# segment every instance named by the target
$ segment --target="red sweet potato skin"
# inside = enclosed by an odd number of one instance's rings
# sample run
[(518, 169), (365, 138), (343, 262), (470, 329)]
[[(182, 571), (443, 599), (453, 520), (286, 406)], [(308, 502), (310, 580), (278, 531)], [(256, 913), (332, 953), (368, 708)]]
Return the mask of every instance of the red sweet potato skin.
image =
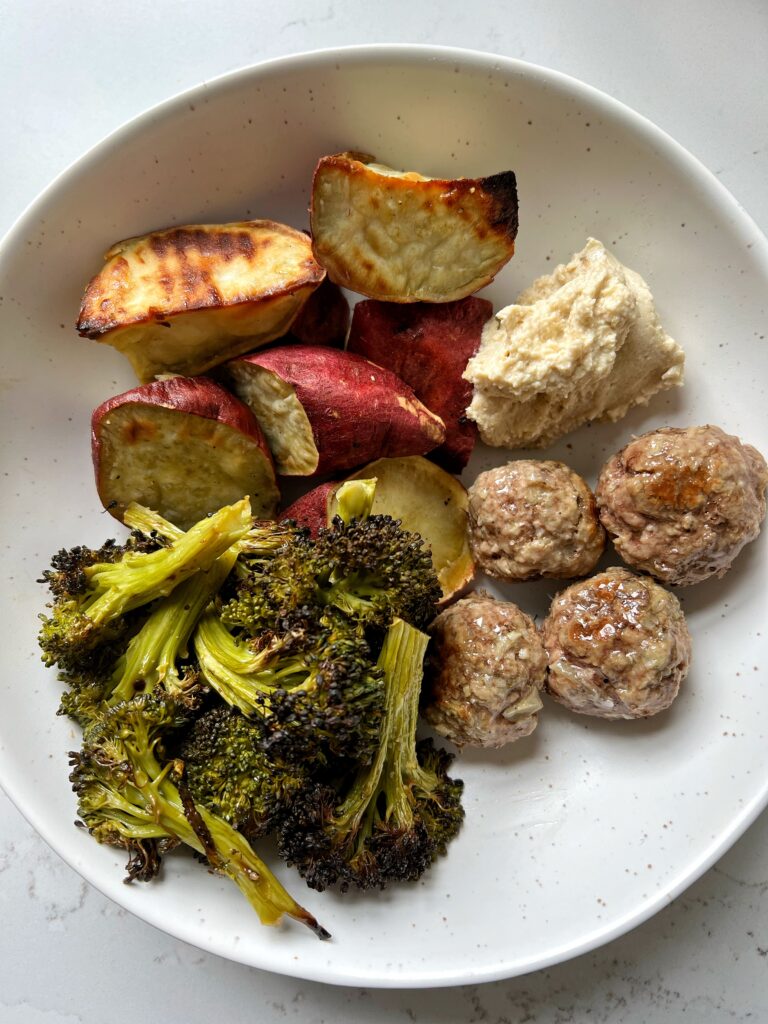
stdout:
[(106, 468), (102, 463), (101, 424), (105, 417), (115, 409), (124, 405), (155, 406), (220, 422), (250, 439), (259, 447), (274, 476), (274, 464), (269, 447), (259, 424), (249, 408), (219, 384), (207, 377), (187, 377), (179, 376), (164, 380), (153, 381), (107, 399), (93, 411), (91, 419), (91, 452), (97, 489), (105, 507), (109, 505), (109, 496), (105, 494), (103, 478)]
[(307, 528), (310, 532), (311, 536), (315, 537), (320, 529), (325, 528), (328, 524), (327, 516), (329, 499), (332, 493), (339, 485), (340, 481), (329, 481), (319, 485), (300, 497), (282, 512), (279, 517), (281, 521), (292, 520), (296, 522), (298, 526)]
[(461, 378), (467, 363), (479, 346), (482, 328), (493, 312), (492, 304), (487, 300), (471, 296), (460, 300), (439, 304), (423, 303), (405, 304), (365, 300), (355, 306), (347, 345), (348, 351), (356, 353), (390, 370), (412, 387), (418, 399), (443, 419), (446, 427), (446, 438), (443, 444), (430, 453), (430, 458), (452, 472), (460, 472), (468, 462), (477, 437), (476, 426), (464, 415), (472, 397), (472, 385)]
[(310, 296), (293, 322), (289, 334), (280, 342), (297, 341), (303, 344), (343, 348), (350, 322), (349, 304), (340, 288), (327, 277)]
[(319, 456), (314, 476), (357, 467), (376, 458), (425, 454), (441, 444), (445, 436), (445, 429), (441, 419), (417, 400), (412, 389), (392, 372), (358, 355), (326, 347), (303, 345), (286, 345), (241, 357), (236, 361), (260, 366), (272, 372), (291, 385), (310, 422)]
[(91, 422), (92, 453), (96, 461), (98, 445), (98, 428), (104, 416), (119, 406), (130, 403), (159, 406), (179, 412), (184, 412), (221, 422), (252, 438), (263, 447), (267, 458), (271, 458), (262, 430), (248, 407), (219, 384), (207, 377), (186, 377), (180, 376), (164, 380), (153, 381), (107, 399), (93, 411)]

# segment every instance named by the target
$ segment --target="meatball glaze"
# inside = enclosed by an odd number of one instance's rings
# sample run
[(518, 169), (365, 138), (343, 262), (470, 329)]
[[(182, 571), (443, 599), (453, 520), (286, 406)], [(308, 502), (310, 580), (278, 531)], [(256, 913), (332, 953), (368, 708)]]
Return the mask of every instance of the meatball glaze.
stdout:
[(541, 577), (567, 579), (586, 575), (593, 570), (604, 548), (605, 533), (599, 521), (594, 497), (584, 480), (562, 463), (552, 461), (518, 460), (480, 474), (469, 490), (469, 537), (472, 554), (480, 568), (490, 576), (509, 582), (524, 581)]
[(601, 471), (596, 494), (600, 517), (621, 556), (629, 565), (649, 573), (662, 582), (679, 586), (694, 584), (712, 576), (723, 576), (743, 547), (757, 537), (766, 512), (765, 488), (768, 483), (768, 466), (759, 451), (713, 425), (684, 428), (663, 428), (636, 438), (610, 459)]
[(689, 668), (692, 642), (678, 599), (649, 577), (637, 576), (625, 569), (616, 567), (572, 585), (555, 597), (542, 628), (542, 636), (548, 657), (547, 690), (553, 698), (574, 712), (610, 719), (630, 719), (648, 717), (668, 708), (676, 697)]
[(546, 654), (534, 622), (514, 604), (496, 600), (484, 591), (478, 591), (452, 605), (439, 614), (430, 628), (431, 641), (427, 658), (424, 717), (440, 735), (460, 746), (499, 747), (531, 733), (537, 724), (537, 714), (542, 705), (539, 692), (545, 680)]

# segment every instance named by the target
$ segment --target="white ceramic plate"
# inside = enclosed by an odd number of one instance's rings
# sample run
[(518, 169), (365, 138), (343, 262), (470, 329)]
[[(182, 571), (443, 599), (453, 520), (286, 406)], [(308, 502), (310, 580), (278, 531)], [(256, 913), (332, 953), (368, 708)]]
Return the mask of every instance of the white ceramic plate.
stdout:
[[(602, 93), (551, 71), (488, 55), (421, 47), (366, 47), (287, 58), (231, 75), (168, 102), (118, 131), (59, 178), (15, 225), (0, 252), (0, 301), (4, 671), (0, 676), (0, 779), (12, 799), (57, 852), (103, 892), (147, 921), (195, 945), (254, 966), (327, 982), (389, 986), (453, 984), (511, 976), (566, 959), (617, 936), (651, 915), (704, 871), (751, 822), (768, 799), (768, 693), (764, 656), (768, 598), (764, 539), (750, 546), (728, 576), (682, 593), (694, 639), (695, 666), (674, 708), (654, 721), (609, 724), (571, 716), (548, 702), (534, 737), (496, 753), (466, 752), (455, 767), (466, 782), (466, 826), (448, 854), (419, 884), (365, 895), (316, 894), (284, 868), (283, 878), (335, 935), (323, 944), (301, 927), (262, 928), (235, 888), (184, 857), (169, 857), (163, 879), (148, 887), (122, 885), (122, 858), (72, 826), (76, 806), (67, 781), (66, 751), (78, 742), (69, 722), (55, 717), (58, 683), (40, 664), (34, 641), (43, 595), (35, 580), (55, 548), (100, 540), (120, 528), (99, 509), (90, 469), (89, 413), (103, 399), (134, 384), (127, 363), (112, 350), (78, 338), (72, 328), (82, 289), (112, 241), (172, 223), (266, 216), (304, 227), (312, 167), (320, 155), (346, 148), (369, 150), (388, 163), (441, 175), (478, 175), (514, 168), (521, 192), (518, 255), (486, 292), (498, 308), (594, 234), (649, 280), (667, 329), (686, 347), (687, 387), (614, 425), (582, 430), (551, 451), (593, 481), (604, 458), (636, 432), (659, 425), (713, 422), (768, 450), (765, 384), (768, 374), (764, 300), (768, 283), (768, 245), (755, 226), (714, 178), (660, 130)], [(552, 584), (506, 590), (528, 610), (542, 615), (553, 590)], [(480, 450), (465, 480), (505, 456)]]

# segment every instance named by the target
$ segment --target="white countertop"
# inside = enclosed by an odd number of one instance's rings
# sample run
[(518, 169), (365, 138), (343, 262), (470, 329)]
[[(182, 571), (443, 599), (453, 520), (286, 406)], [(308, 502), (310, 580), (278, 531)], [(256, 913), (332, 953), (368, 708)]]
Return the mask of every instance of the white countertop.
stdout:
[[(532, 61), (572, 74), (620, 99), (652, 119), (701, 159), (736, 196), (763, 229), (768, 230), (768, 97), (765, 78), (768, 49), (768, 6), (764, 0), (683, 0), (632, 5), (615, 0), (519, 0), (485, 9), (451, 0), (433, 6), (398, 0), (373, 5), (360, 0), (152, 0), (105, 5), (59, 0), (0, 0), (0, 108), (3, 112), (0, 235), (51, 178), (120, 123), (170, 95), (235, 68), (291, 52), (363, 42), (415, 42), (465, 46)], [(335, 988), (278, 977), (220, 960), (161, 934), (110, 903), (59, 860), (0, 792), (0, 908), (3, 924), (0, 963), (0, 1022), (6, 1024), (121, 1024), (130, 1020), (297, 1022), (430, 1022), (667, 1024), (671, 1022), (768, 1021), (768, 817), (766, 813), (716, 866), (657, 917), (618, 941), (567, 964), (511, 981), (454, 989), (401, 992)]]

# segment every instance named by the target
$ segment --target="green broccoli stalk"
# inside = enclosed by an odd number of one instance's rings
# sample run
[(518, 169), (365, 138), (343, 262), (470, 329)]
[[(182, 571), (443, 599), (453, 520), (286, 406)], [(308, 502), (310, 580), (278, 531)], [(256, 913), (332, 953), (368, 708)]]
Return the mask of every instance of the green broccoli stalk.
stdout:
[[(282, 545), (299, 531), (287, 522), (258, 521), (238, 540), (238, 552), (244, 555), (264, 558), (278, 550)], [(185, 533), (154, 511), (133, 502), (127, 506), (123, 519), (125, 525), (140, 535), (154, 538), (165, 543), (178, 541)]]
[(180, 671), (178, 661), (188, 656), (187, 644), (204, 610), (217, 593), (232, 569), (238, 555), (237, 543), (219, 557), (208, 570), (199, 572), (182, 583), (169, 595), (160, 601), (139, 631), (130, 641), (124, 655), (119, 660), (111, 676), (109, 701), (110, 705), (129, 699), (139, 692), (150, 692), (159, 684), (178, 699), (193, 697), (197, 689), (197, 674), (189, 667)]
[(217, 705), (204, 712), (192, 724), (181, 740), (178, 752), (184, 763), (186, 781), (195, 803), (202, 804), (234, 827), (251, 841), (272, 831), (297, 794), (309, 784), (309, 774), (306, 763), (287, 765), (269, 760), (260, 748), (261, 732), (255, 724), (227, 705)]
[(173, 759), (164, 764), (163, 737), (179, 728), (185, 715), (173, 700), (159, 693), (145, 694), (111, 708), (86, 734), (82, 751), (70, 754), (71, 778), (83, 824), (98, 841), (129, 850), (128, 881), (137, 878), (145, 880), (158, 870), (161, 848), (182, 842), (207, 858), (211, 867), (230, 878), (250, 902), (264, 924), (276, 924), (285, 913), (311, 928), (321, 939), (329, 936), (312, 915), (294, 901), (240, 833), (203, 806), (196, 805), (183, 781), (183, 762)]
[(208, 570), (213, 562), (249, 530), (252, 524), (248, 498), (221, 510), (197, 524), (170, 545), (150, 552), (127, 550), (119, 560), (91, 563), (88, 558), (81, 559), (79, 571), (75, 569), (74, 555), (66, 577), (75, 589), (66, 589), (68, 584), (58, 576), (53, 583), (52, 573), (44, 576), (54, 595), (50, 616), (41, 615), (43, 624), (38, 638), (46, 665), (56, 664), (65, 669), (99, 644), (113, 642), (121, 629), (121, 620), (130, 612), (170, 593), (183, 581), (201, 570)]
[(463, 819), (461, 800), (462, 782), (449, 779), (447, 772), (452, 756), (434, 748), (431, 742), (415, 743), (423, 660), (429, 638), (400, 619), (389, 627), (378, 662), (385, 679), (386, 705), (378, 749), (370, 765), (359, 769), (342, 793), (320, 784), (299, 796), (277, 832), (281, 854), (298, 869), (311, 887), (321, 890), (338, 882), (343, 892), (352, 884), (361, 888), (382, 887), (388, 882), (417, 880), (456, 835)]
[(367, 759), (376, 745), (383, 706), (382, 674), (375, 668), (366, 638), (342, 619), (315, 615), (309, 608), (281, 620), (279, 629), (251, 643), (235, 638), (212, 607), (200, 619), (192, 640), (201, 677), (227, 703), (235, 707), (257, 724), (262, 733), (262, 747), (273, 757), (295, 762), (307, 759), (324, 762), (329, 755)]
[(364, 519), (371, 514), (374, 500), (377, 481), (375, 477), (371, 479), (346, 481), (334, 492), (337, 514), (346, 525), (354, 519)]

